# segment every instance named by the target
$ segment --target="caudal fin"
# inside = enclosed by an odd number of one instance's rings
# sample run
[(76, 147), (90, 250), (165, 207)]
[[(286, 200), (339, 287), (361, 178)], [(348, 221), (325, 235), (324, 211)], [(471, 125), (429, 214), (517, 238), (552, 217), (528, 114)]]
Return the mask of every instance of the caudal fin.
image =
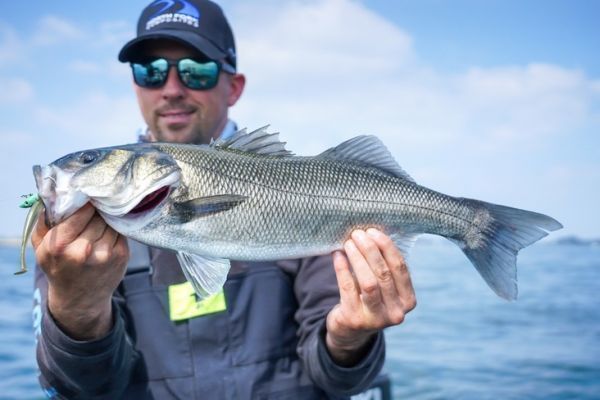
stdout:
[(545, 237), (549, 232), (562, 228), (561, 224), (553, 218), (539, 213), (467, 199), (461, 199), (475, 209), (481, 210), (481, 221), (474, 221), (474, 227), (462, 241), (457, 241), (457, 243), (493, 291), (499, 296), (508, 300), (515, 300), (518, 292), (517, 283), (516, 258), (519, 250)]

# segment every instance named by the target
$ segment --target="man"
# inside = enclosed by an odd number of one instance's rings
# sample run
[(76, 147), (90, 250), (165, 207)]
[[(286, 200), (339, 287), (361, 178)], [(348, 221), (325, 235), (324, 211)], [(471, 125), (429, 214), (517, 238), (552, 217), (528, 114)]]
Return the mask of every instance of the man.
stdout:
[[(390, 238), (376, 230), (354, 231), (341, 252), (328, 256), (264, 263), (233, 262), (225, 287), (210, 303), (197, 303), (173, 252), (148, 247), (126, 239), (109, 227), (89, 204), (50, 230), (41, 217), (32, 237), (38, 263), (36, 283), (44, 315), (37, 350), (41, 383), (49, 397), (65, 398), (148, 399), (186, 398), (239, 399), (273, 398), (312, 399), (345, 397), (365, 389), (380, 371), (384, 360), (383, 328), (403, 322), (404, 315), (415, 307), (415, 297), (406, 265)], [(138, 23), (137, 37), (125, 45), (119, 55), (120, 61), (131, 63), (136, 95), (148, 130), (143, 140), (207, 144), (211, 139), (232, 135), (236, 126), (228, 118), (228, 108), (235, 104), (243, 92), (246, 77), (238, 72), (232, 31), (219, 6), (207, 0), (168, 2), (157, 0), (144, 9)]]

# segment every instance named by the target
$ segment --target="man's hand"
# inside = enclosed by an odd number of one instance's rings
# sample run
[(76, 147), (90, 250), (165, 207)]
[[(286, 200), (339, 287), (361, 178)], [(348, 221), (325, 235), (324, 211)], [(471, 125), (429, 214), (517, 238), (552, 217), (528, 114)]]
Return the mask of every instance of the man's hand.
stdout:
[(36, 227), (32, 234), (32, 243), (35, 250), (37, 262), (48, 278), (48, 309), (63, 331), (73, 338), (80, 340), (90, 340), (102, 337), (112, 329), (112, 319), (111, 296), (124, 275), (129, 254), (126, 238), (110, 228), (91, 205), (87, 204), (68, 218), (51, 229), (46, 226), (42, 214), (38, 220)]
[(340, 303), (331, 310), (327, 317), (326, 326), (326, 345), (333, 360), (338, 364), (344, 366), (352, 366), (361, 360), (369, 349), (372, 341), (378, 331), (384, 328), (402, 323), (406, 314), (416, 307), (416, 298), (408, 270), (401, 253), (389, 237), (376, 229), (370, 229), (366, 231), (355, 230), (344, 246), (345, 254), (341, 252), (334, 253), (334, 265), (340, 293)]

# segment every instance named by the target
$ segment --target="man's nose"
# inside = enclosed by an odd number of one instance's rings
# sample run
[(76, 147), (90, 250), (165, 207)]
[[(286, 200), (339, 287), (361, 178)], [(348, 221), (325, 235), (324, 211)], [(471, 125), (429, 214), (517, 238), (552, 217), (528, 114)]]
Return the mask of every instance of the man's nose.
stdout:
[(162, 94), (165, 99), (170, 98), (180, 98), (185, 96), (185, 92), (186, 88), (180, 80), (175, 66), (171, 66), (168, 75), (167, 80), (164, 85), (162, 89)]

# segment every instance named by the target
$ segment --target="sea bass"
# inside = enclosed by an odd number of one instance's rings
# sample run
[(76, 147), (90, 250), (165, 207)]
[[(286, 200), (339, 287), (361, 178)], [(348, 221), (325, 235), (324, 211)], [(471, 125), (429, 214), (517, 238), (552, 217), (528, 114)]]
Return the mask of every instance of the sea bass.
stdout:
[(81, 151), (67, 155), (44, 167), (33, 166), (39, 195), (45, 207), (46, 221), (51, 226), (63, 220), (90, 201), (108, 224), (121, 234), (152, 246), (175, 250), (185, 275), (200, 297), (206, 297), (220, 289), (226, 279), (230, 259), (252, 261), (287, 259), (326, 254), (341, 248), (353, 229), (375, 227), (389, 234), (400, 249), (407, 250), (418, 235), (424, 233), (444, 236), (458, 245), (496, 294), (505, 299), (515, 299), (517, 295), (516, 256), (520, 249), (533, 243), (563, 225), (546, 215), (471, 199), (452, 197), (419, 185), (398, 165), (382, 142), (374, 136), (358, 136), (313, 157), (295, 156), (284, 147), (277, 134), (271, 134), (263, 128), (250, 133), (241, 130), (229, 139), (215, 141), (208, 145), (161, 143), (141, 143)]

